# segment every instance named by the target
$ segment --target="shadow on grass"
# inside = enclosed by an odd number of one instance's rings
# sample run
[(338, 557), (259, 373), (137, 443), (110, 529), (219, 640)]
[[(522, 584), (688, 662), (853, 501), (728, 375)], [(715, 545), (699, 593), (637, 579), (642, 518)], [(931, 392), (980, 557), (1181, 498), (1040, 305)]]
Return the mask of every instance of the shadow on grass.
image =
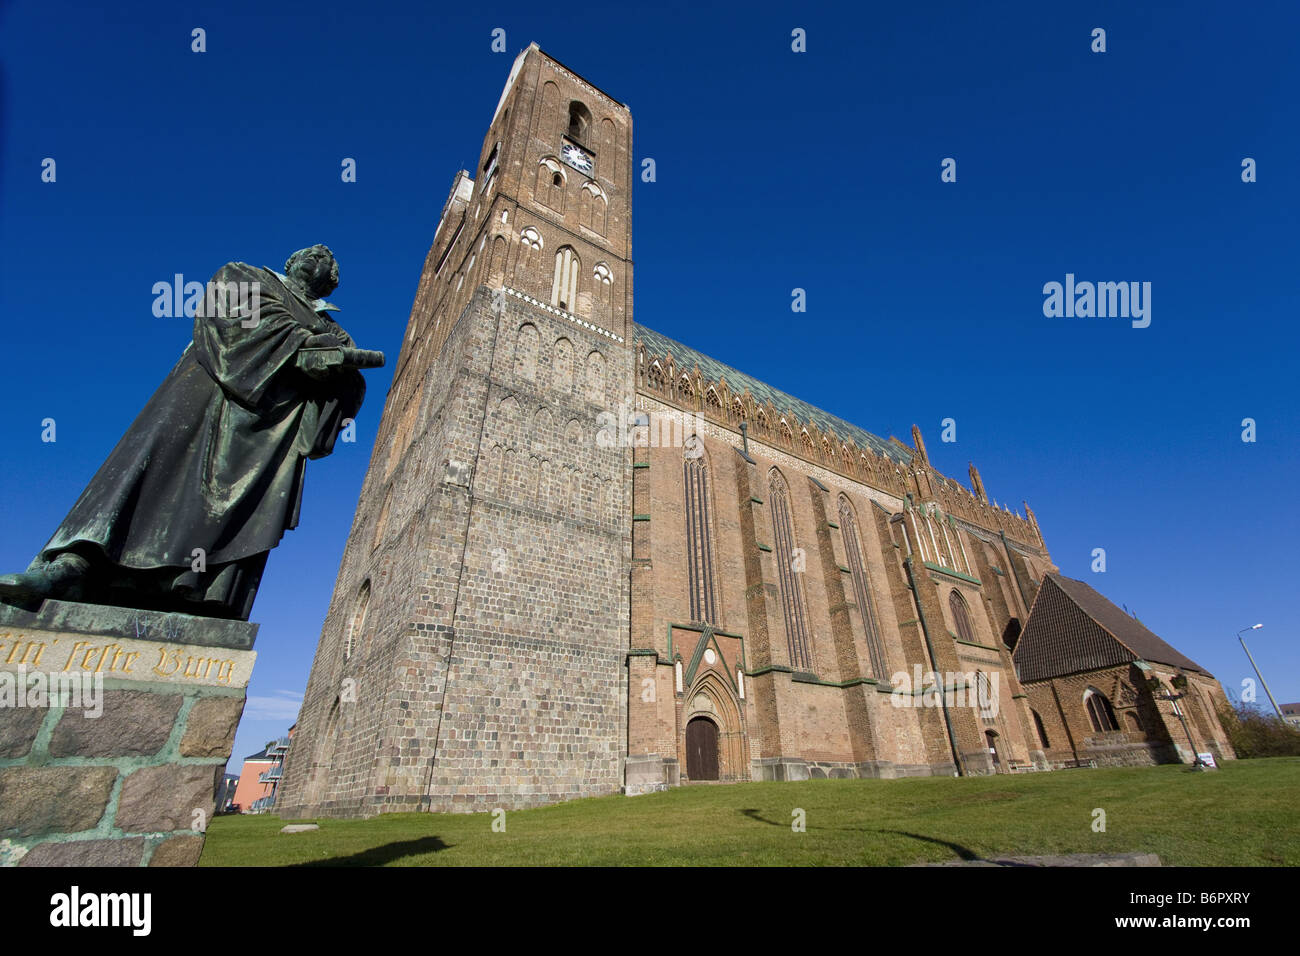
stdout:
[(292, 864), (296, 867), (340, 867), (359, 866), (366, 867), (381, 866), (407, 857), (436, 852), (451, 848), (438, 837), (424, 837), (414, 840), (389, 843), (346, 856), (335, 857), (323, 860)]
[(739, 811), (744, 815), (755, 821), (785, 828), (790, 825), (789, 822), (782, 822), (769, 820), (760, 816), (760, 811), (755, 808), (750, 808)]
[(965, 846), (955, 843), (904, 831), (888, 830), (879, 830), (875, 832), (886, 833), (904, 836), (913, 839), (946, 847), (956, 854), (962, 861), (978, 861), (982, 858)]
[[(832, 827), (827, 829), (897, 835), (920, 841), (936, 844), (947, 848), (964, 861), (983, 861), (982, 857), (963, 845), (922, 835), (904, 831), (890, 830), (884, 830), (872, 828), (844, 827), (836, 828)], [(762, 817), (759, 810), (751, 808), (739, 811), (745, 816), (755, 821), (784, 828), (789, 826), (789, 822), (775, 821)]]

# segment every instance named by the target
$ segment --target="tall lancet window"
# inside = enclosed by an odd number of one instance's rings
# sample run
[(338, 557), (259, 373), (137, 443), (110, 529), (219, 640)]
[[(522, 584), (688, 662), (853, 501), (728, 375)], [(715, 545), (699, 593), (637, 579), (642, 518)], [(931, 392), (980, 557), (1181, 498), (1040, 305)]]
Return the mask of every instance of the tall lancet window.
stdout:
[(974, 635), (970, 621), (966, 603), (959, 593), (954, 589), (950, 594), (950, 608), (957, 631), (957, 638), (966, 643), (974, 643)]
[(575, 311), (578, 291), (578, 280), (581, 263), (579, 258), (571, 247), (563, 246), (556, 255), (551, 305), (570, 312)]
[(802, 589), (801, 576), (806, 567), (806, 557), (795, 541), (788, 489), (782, 476), (775, 469), (770, 473), (769, 502), (774, 534), (774, 551), (778, 567), (778, 573), (791, 666), (797, 671), (812, 672), (812, 665), (806, 610)]
[(690, 617), (693, 622), (717, 624), (715, 588), (715, 566), (713, 553), (708, 466), (703, 454), (703, 444), (698, 436), (692, 436), (684, 445), (684, 468), (686, 527), (686, 540), (690, 597)]
[(840, 527), (856, 600), (864, 626), (873, 676), (880, 680), (886, 680), (889, 673), (870, 592), (870, 586), (862, 557), (854, 510), (846, 497), (840, 496), (839, 513)]

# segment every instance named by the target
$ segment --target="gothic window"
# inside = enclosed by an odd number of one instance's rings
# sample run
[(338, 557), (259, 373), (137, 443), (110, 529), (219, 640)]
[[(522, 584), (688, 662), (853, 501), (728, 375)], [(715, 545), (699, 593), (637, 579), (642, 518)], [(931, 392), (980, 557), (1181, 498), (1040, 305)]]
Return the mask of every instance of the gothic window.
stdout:
[(516, 344), (514, 369), (516, 376), (531, 381), (536, 377), (539, 347), (539, 334), (535, 325), (528, 323), (520, 327), (518, 331)]
[(651, 387), (657, 390), (663, 390), (665, 382), (665, 376), (662, 367), (658, 361), (654, 361), (647, 373), (648, 382)]
[(801, 445), (805, 456), (811, 460), (815, 457), (814, 443), (806, 430), (802, 430), (800, 438)]
[(1019, 639), (1022, 629), (1020, 621), (1016, 616), (1009, 619), (1004, 631), (1001, 642), (1010, 650), (1014, 651)]
[(564, 246), (559, 249), (556, 255), (551, 301), (551, 305), (572, 313), (577, 307), (578, 286), (581, 263), (579, 258), (570, 246)]
[(566, 338), (559, 338), (554, 346), (553, 377), (553, 386), (563, 392), (569, 392), (573, 386), (573, 350), (571, 342)]
[(1033, 717), (1038, 736), (1042, 747), (1045, 750), (1051, 747), (1042, 718), (1037, 711), (1031, 709), (1031, 713)]
[(716, 415), (722, 416), (722, 402), (715, 388), (711, 387), (706, 392), (705, 399), (707, 407)]
[(855, 474), (855, 466), (852, 454), (846, 446), (842, 446), (841, 452), (842, 456), (842, 466), (845, 472), (851, 475)]
[(736, 397), (732, 404), (732, 412), (733, 420), (737, 422), (741, 422), (746, 420), (744, 405), (741, 397)]
[(690, 404), (694, 394), (694, 390), (692, 386), (690, 378), (687, 374), (683, 374), (680, 378), (678, 384), (678, 393), (679, 399), (685, 403)]
[(702, 454), (684, 455), (684, 470), (686, 514), (686, 538), (691, 621), (703, 623), (717, 623), (715, 591), (715, 568), (713, 555), (709, 484), (707, 464)]
[(1107, 697), (1095, 688), (1089, 687), (1084, 696), (1085, 705), (1094, 731), (1098, 733), (1103, 733), (1115, 731), (1119, 729), (1113, 708)]
[(969, 618), (968, 609), (965, 601), (957, 591), (953, 589), (950, 593), (949, 603), (956, 630), (958, 639), (965, 642), (974, 643), (973, 630)]
[(607, 197), (599, 185), (589, 180), (583, 186), (580, 193), (581, 201), (581, 213), (580, 224), (602, 235), (606, 233), (608, 201)]
[(367, 618), (370, 599), (370, 582), (368, 578), (363, 584), (358, 594), (346, 637), (344, 649), (344, 660), (350, 659), (355, 651), (364, 633)]
[(579, 101), (573, 100), (569, 106), (569, 114), (568, 137), (586, 146), (593, 116), (586, 106)]
[(1132, 732), (1137, 733), (1144, 733), (1139, 716), (1133, 711), (1129, 711), (1125, 713), (1125, 719), (1128, 725), (1128, 729)]
[(544, 157), (539, 163), (537, 170), (537, 177), (534, 195), (537, 200), (562, 214), (564, 210), (565, 186), (566, 181), (564, 172), (558, 161), (551, 157)]
[(593, 275), (596, 297), (602, 305), (607, 306), (612, 298), (612, 286), (613, 276), (610, 267), (605, 262), (598, 262), (593, 270)]
[(880, 680), (887, 680), (888, 671), (870, 591), (870, 585), (862, 558), (854, 510), (846, 497), (840, 496), (839, 515), (840, 527), (856, 600), (864, 626), (873, 676)]
[(811, 672), (813, 668), (808, 633), (807, 617), (801, 583), (802, 552), (797, 552), (787, 485), (779, 472), (773, 469), (770, 476), (769, 501), (775, 539), (773, 543), (785, 621), (787, 642), (791, 665), (796, 671)]
[(393, 486), (390, 485), (385, 497), (376, 525), (371, 545), (371, 552), (377, 549), (383, 540), (390, 515), (393, 495)]
[(788, 447), (793, 447), (793, 436), (792, 431), (788, 423), (783, 418), (779, 424), (780, 436), (784, 444)]
[(496, 236), (490, 248), (484, 271), (485, 281), (491, 285), (498, 276), (503, 278), (506, 266), (507, 246), (507, 239), (503, 236)]
[(485, 195), (491, 190), (496, 173), (498, 160), (500, 143), (498, 142), (493, 147), (490, 154), (483, 164), (482, 169), (483, 174), (481, 180), (484, 184), (480, 195)]
[(998, 703), (996, 695), (987, 675), (981, 671), (976, 671), (976, 699), (974, 703), (978, 710), (979, 714), (984, 721), (991, 724), (996, 723), (996, 718)]
[(586, 370), (586, 396), (589, 401), (599, 404), (605, 402), (605, 361), (600, 352), (594, 351), (588, 354)]

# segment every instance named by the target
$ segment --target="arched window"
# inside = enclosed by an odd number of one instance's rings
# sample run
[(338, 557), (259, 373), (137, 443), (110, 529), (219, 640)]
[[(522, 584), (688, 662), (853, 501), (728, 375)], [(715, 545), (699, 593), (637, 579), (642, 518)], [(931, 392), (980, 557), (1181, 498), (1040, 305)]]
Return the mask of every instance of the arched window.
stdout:
[(800, 573), (803, 569), (803, 552), (797, 548), (794, 532), (787, 486), (779, 472), (773, 469), (770, 476), (769, 501), (775, 539), (774, 549), (786, 626), (787, 640), (791, 666), (797, 671), (812, 672), (812, 662), (807, 629), (807, 618), (803, 596)]
[(592, 115), (586, 106), (579, 101), (573, 100), (569, 106), (569, 114), (568, 137), (586, 145), (592, 120)]
[(1085, 705), (1094, 731), (1098, 733), (1112, 732), (1119, 729), (1114, 710), (1108, 698), (1095, 688), (1089, 687), (1084, 696)]
[(357, 598), (354, 612), (351, 619), (345, 641), (344, 650), (344, 660), (350, 659), (357, 647), (364, 633), (368, 612), (370, 597), (371, 582), (367, 579), (362, 585)]
[(1144, 731), (1140, 718), (1136, 712), (1128, 710), (1125, 714), (1125, 718), (1129, 731), (1136, 733), (1143, 733)]
[(608, 199), (601, 187), (593, 181), (587, 181), (582, 187), (580, 193), (581, 205), (580, 224), (604, 236), (607, 226)]
[(483, 163), (481, 180), (485, 183), (482, 192), (485, 193), (491, 188), (491, 182), (496, 173), (496, 169), (499, 153), (500, 142), (494, 143), (494, 145), (488, 157)]
[(565, 188), (566, 180), (564, 171), (558, 161), (552, 157), (544, 157), (539, 162), (534, 196), (537, 200), (562, 214), (564, 210)]
[(713, 553), (708, 470), (701, 441), (694, 435), (694, 440), (687, 442), (684, 451), (684, 469), (686, 516), (686, 537), (691, 621), (716, 624), (715, 569)]
[(579, 277), (581, 262), (571, 246), (564, 246), (559, 249), (556, 255), (551, 304), (566, 311), (572, 312), (576, 309)]
[(1031, 713), (1034, 719), (1036, 729), (1041, 745), (1044, 750), (1049, 749), (1051, 745), (1048, 738), (1042, 718), (1037, 711), (1031, 709)]
[(950, 594), (949, 603), (955, 626), (958, 639), (965, 642), (974, 643), (974, 637), (966, 603), (960, 594), (954, 589)]
[(974, 703), (981, 718), (987, 723), (995, 723), (999, 706), (998, 695), (986, 674), (982, 671), (976, 671), (976, 699)]
[(870, 586), (861, 555), (855, 516), (852, 506), (845, 496), (839, 498), (839, 517), (842, 539), (851, 575), (854, 592), (866, 634), (867, 647), (872, 669), (872, 675), (879, 680), (886, 680), (889, 675), (870, 591)]
[(536, 326), (531, 323), (525, 323), (518, 329), (516, 341), (514, 371), (515, 375), (530, 381), (535, 380), (537, 374), (540, 345), (539, 333)]

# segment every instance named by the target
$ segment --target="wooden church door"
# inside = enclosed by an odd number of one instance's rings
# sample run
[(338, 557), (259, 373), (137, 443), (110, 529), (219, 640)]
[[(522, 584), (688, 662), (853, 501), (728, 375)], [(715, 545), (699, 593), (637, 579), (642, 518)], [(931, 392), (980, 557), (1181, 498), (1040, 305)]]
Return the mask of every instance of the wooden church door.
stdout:
[(719, 780), (718, 756), (718, 731), (716, 725), (707, 718), (697, 717), (688, 722), (686, 734), (687, 764), (687, 775), (689, 780)]

